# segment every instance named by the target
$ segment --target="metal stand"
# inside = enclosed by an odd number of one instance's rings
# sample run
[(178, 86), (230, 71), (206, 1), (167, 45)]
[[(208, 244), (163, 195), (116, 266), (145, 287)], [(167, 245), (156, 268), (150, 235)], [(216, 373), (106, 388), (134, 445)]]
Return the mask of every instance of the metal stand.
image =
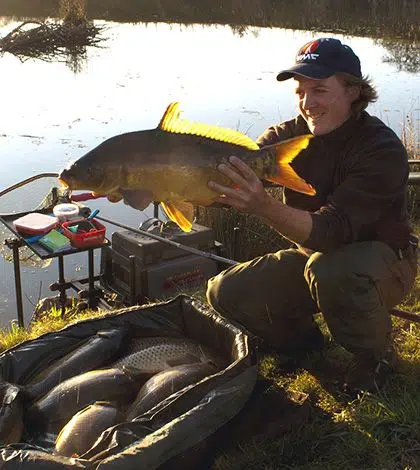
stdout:
[[(97, 307), (100, 300), (101, 290), (95, 288), (95, 281), (99, 281), (100, 277), (94, 275), (94, 247), (88, 250), (88, 278), (77, 280), (66, 281), (64, 273), (64, 258), (67, 254), (60, 254), (57, 256), (58, 260), (58, 281), (51, 284), (50, 291), (59, 291), (59, 299), (63, 316), (67, 305), (67, 295), (66, 291), (71, 288), (78, 292), (80, 298), (87, 298), (88, 307), (93, 309)], [(24, 328), (24, 321), (23, 302), (21, 278), (19, 254), (19, 248), (25, 245), (23, 241), (17, 238), (10, 238), (5, 241), (6, 246), (12, 250), (13, 254), (13, 261), (15, 282), (16, 300), (18, 323), (19, 327)], [(84, 284), (88, 282), (88, 290), (86, 291)]]
[(13, 255), (14, 274), (15, 280), (15, 285), (16, 299), (18, 322), (18, 326), (22, 328), (24, 327), (23, 306), (22, 292), (20, 270), (19, 249), (24, 243), (20, 240), (16, 238), (12, 238), (10, 239), (6, 239), (5, 242), (6, 246), (12, 249)]
[[(64, 314), (67, 303), (67, 295), (66, 293), (67, 289), (73, 289), (78, 292), (80, 298), (87, 299), (87, 304), (89, 308), (95, 308), (98, 306), (100, 294), (100, 289), (95, 289), (95, 281), (99, 280), (101, 276), (94, 276), (94, 248), (90, 248), (88, 251), (88, 278), (77, 280), (66, 281), (64, 274), (64, 254), (58, 256), (59, 273), (59, 277), (58, 281), (50, 285), (50, 289), (53, 291), (60, 291), (59, 298), (62, 310), (62, 314)], [(88, 290), (86, 291), (83, 284), (87, 282), (88, 284)]]

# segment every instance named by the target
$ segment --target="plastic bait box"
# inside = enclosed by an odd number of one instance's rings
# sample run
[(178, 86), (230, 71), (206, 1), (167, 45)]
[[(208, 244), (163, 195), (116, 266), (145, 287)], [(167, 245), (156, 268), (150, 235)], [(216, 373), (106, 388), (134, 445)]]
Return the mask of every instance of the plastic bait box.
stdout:
[(99, 245), (104, 243), (106, 227), (94, 219), (89, 220), (85, 219), (78, 219), (65, 222), (62, 225), (64, 235), (70, 239), (71, 243), (74, 247), (81, 248)]

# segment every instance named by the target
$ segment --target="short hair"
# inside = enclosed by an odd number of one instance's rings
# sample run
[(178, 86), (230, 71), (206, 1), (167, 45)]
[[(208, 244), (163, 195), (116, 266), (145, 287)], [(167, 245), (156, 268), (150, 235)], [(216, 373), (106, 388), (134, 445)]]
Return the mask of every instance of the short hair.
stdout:
[(376, 101), (378, 97), (377, 91), (371, 80), (369, 76), (363, 76), (360, 78), (350, 74), (342, 72), (337, 72), (336, 75), (343, 81), (345, 86), (349, 87), (354, 86), (358, 87), (360, 90), (360, 94), (359, 98), (352, 103), (351, 107), (353, 115), (357, 117), (367, 107), (369, 103), (372, 103)]

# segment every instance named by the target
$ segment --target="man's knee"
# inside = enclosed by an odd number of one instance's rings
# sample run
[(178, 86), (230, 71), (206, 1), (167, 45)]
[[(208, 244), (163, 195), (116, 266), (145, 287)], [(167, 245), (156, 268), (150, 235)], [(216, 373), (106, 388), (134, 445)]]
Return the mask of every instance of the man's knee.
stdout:
[(237, 281), (235, 276), (226, 275), (226, 272), (222, 272), (208, 280), (206, 295), (208, 303), (216, 310), (223, 313), (228, 309), (232, 299), (238, 296)]
[(346, 266), (338, 264), (333, 256), (317, 252), (310, 257), (305, 267), (304, 274), (306, 281), (308, 284), (312, 297), (316, 300), (318, 294), (320, 289), (324, 292), (331, 292), (332, 294), (336, 294), (338, 289), (342, 288), (347, 272)]

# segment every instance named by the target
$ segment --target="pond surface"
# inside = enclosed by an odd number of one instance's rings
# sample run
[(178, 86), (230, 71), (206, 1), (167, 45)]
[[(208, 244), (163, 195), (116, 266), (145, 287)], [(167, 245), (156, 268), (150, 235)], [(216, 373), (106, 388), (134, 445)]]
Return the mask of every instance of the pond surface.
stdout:
[[(111, 22), (97, 22), (106, 28), (102, 48), (88, 48), (86, 57), (75, 66), (64, 63), (50, 63), (33, 60), (22, 62), (8, 53), (0, 57), (2, 100), (0, 143), (3, 169), (0, 173), (0, 190), (29, 177), (44, 172), (57, 172), (67, 164), (107, 138), (119, 133), (156, 127), (167, 105), (172, 101), (180, 101), (186, 118), (236, 129), (255, 138), (269, 125), (294, 116), (296, 112), (291, 80), (280, 83), (275, 80), (277, 72), (293, 63), (295, 53), (302, 44), (316, 37), (333, 35), (327, 33), (285, 30), (278, 28), (249, 28), (240, 36), (227, 26), (198, 25), (188, 26), (161, 23), (153, 24), (122, 24)], [(363, 73), (372, 76), (379, 92), (379, 100), (367, 110), (379, 116), (401, 136), (404, 123), (409, 120), (414, 139), (418, 144), (420, 121), (420, 75), (402, 70), (389, 59), (389, 52), (374, 39), (334, 35), (351, 46), (361, 59)], [(56, 260), (46, 268), (22, 267), (25, 319), (27, 323), (38, 299), (52, 294), (48, 286), (58, 278)], [(0, 258), (0, 327), (16, 317), (13, 265)], [(112, 204), (102, 199), (88, 203), (92, 209), (99, 208), (103, 216), (137, 227), (141, 221), (153, 215), (151, 209), (141, 213), (120, 203)], [(86, 276), (87, 256), (83, 254), (66, 257), (66, 276), (74, 278)], [(19, 24), (3, 18), (0, 35), (4, 36)], [(96, 271), (100, 263), (96, 255)]]

